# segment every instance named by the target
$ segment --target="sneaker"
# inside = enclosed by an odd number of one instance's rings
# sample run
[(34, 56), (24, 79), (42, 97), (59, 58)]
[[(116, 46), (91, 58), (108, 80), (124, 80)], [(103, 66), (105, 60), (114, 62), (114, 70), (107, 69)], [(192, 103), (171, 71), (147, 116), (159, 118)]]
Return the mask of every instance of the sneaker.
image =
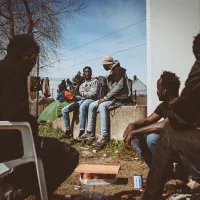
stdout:
[(84, 136), (85, 130), (80, 130), (79, 135), (78, 137), (82, 136), (83, 134)]
[(167, 180), (169, 181), (165, 184), (164, 191), (165, 194), (169, 195), (177, 193), (186, 193), (190, 192), (190, 191), (185, 181), (177, 180)]
[(108, 138), (106, 137), (102, 137), (102, 138), (97, 140), (93, 145), (95, 147), (101, 147), (101, 148), (107, 145), (108, 141)]
[(187, 184), (187, 185), (190, 189), (192, 193), (193, 192), (200, 191), (200, 183), (195, 181), (191, 179)]
[(66, 130), (64, 134), (63, 132), (59, 138), (60, 139), (67, 139), (72, 138), (72, 134), (70, 130), (67, 130), (67, 132)]
[(95, 136), (92, 132), (88, 132), (87, 130), (87, 133), (83, 135), (76, 138), (76, 139), (80, 141), (85, 140), (90, 140), (95, 138)]

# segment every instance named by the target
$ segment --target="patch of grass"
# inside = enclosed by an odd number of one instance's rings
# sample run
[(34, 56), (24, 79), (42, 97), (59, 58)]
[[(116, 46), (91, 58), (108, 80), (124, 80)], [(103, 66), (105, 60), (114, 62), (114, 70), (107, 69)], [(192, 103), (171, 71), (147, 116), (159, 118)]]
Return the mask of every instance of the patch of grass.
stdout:
[(51, 125), (45, 126), (40, 125), (39, 128), (39, 136), (46, 137), (52, 137), (57, 138), (59, 137), (61, 132), (63, 132), (60, 128), (54, 129)]
[(105, 149), (106, 153), (112, 153), (110, 154), (115, 153), (115, 154), (119, 153), (124, 150), (124, 148), (123, 141), (112, 140), (111, 139), (107, 145), (106, 145)]
[[(40, 125), (39, 128), (39, 136), (46, 137), (52, 137), (57, 138), (59, 137), (61, 132), (63, 132), (61, 128), (54, 129), (51, 125), (45, 126)], [(104, 149), (105, 150), (107, 154), (117, 154), (125, 150), (123, 145), (123, 141), (119, 141), (111, 139)], [(86, 146), (90, 148), (93, 148), (93, 146), (91, 145), (94, 141), (91, 141), (91, 144), (89, 144), (88, 145), (89, 141), (83, 141), (79, 142), (75, 141), (75, 145), (78, 146)]]

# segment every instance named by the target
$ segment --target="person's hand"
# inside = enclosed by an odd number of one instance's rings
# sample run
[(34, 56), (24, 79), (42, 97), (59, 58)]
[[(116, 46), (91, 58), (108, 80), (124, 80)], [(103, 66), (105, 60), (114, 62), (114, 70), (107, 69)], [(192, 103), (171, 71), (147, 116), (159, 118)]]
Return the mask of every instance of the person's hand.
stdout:
[(135, 129), (135, 124), (134, 123), (130, 123), (125, 130), (123, 136), (123, 138), (125, 138), (127, 134)]
[(124, 141), (124, 147), (128, 150), (132, 149), (131, 144), (132, 139), (135, 137), (134, 131), (130, 132), (127, 136), (126, 134), (126, 138), (125, 136), (123, 143)]
[(99, 98), (98, 105), (99, 105), (103, 102), (107, 101), (103, 98), (101, 98), (100, 100)]

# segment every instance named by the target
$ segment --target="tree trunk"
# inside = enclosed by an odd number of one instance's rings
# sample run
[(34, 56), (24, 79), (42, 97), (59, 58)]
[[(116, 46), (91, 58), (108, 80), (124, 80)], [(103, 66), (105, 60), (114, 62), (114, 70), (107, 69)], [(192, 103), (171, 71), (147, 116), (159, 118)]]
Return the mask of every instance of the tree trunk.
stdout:
[(9, 36), (9, 39), (13, 39), (14, 35), (14, 22), (12, 10), (12, 0), (7, 0), (8, 10), (9, 20), (8, 18), (9, 22), (10, 30)]

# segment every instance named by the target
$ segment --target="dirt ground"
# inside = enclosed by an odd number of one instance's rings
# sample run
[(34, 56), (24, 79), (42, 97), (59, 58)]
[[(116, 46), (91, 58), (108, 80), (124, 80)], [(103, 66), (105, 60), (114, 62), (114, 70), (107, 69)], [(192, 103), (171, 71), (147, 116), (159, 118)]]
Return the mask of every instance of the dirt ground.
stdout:
[[(85, 148), (81, 147), (76, 147), (80, 153), (80, 164), (93, 164), (116, 165), (120, 165), (119, 173), (117, 176), (117, 183), (108, 185), (87, 185), (81, 184), (80, 179), (80, 174), (73, 174), (55, 191), (53, 200), (60, 199), (65, 199), (80, 200), (85, 199), (81, 196), (79, 191), (75, 189), (76, 186), (80, 186), (89, 190), (90, 194), (104, 194), (108, 200), (116, 200), (127, 199), (139, 200), (142, 192), (138, 190), (134, 189), (134, 185), (133, 180), (134, 175), (141, 175), (146, 178), (148, 173), (148, 168), (147, 166), (136, 153), (135, 151), (122, 151), (119, 155), (118, 153), (114, 154), (106, 154), (106, 150), (102, 150), (95, 153), (90, 149)], [(182, 188), (176, 188), (176, 186), (172, 186), (167, 192), (168, 197), (174, 193), (182, 193)], [(187, 198), (182, 198), (188, 200), (192, 199), (193, 200), (200, 200), (199, 194), (197, 197)], [(172, 198), (169, 200), (177, 199), (181, 199), (179, 198)], [(163, 198), (163, 199), (167, 199), (167, 196)]]
[(81, 184), (80, 179), (80, 174), (73, 174), (59, 187), (55, 193), (55, 197), (60, 196), (70, 195), (72, 199), (81, 199), (79, 191), (75, 190), (75, 186), (79, 185), (89, 190), (90, 194), (103, 194), (111, 199), (138, 199), (142, 191), (134, 190), (133, 183), (133, 176), (137, 174), (142, 175), (146, 178), (148, 171), (148, 169), (146, 165), (138, 156), (134, 151), (128, 152), (122, 152), (118, 154), (107, 155), (104, 149), (95, 153), (92, 150), (79, 147), (75, 147), (80, 151), (80, 164), (93, 164), (116, 165), (120, 165), (119, 173), (117, 176), (118, 180), (116, 184), (104, 185), (93, 185), (95, 186)]

